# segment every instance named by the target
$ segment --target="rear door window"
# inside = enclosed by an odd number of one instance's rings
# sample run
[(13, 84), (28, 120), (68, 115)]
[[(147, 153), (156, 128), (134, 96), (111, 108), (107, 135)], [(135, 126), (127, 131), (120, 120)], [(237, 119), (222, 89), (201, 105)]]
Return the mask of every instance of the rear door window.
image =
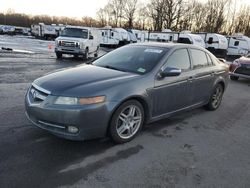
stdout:
[(196, 69), (197, 69), (209, 66), (209, 65), (206, 53), (204, 51), (195, 49), (190, 49), (192, 57), (193, 63), (193, 68)]

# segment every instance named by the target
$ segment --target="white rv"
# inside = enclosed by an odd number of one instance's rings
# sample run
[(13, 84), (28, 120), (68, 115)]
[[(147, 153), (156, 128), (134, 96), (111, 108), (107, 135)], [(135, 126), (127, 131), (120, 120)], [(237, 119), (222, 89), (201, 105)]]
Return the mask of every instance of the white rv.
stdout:
[(58, 33), (57, 33), (55, 24), (49, 25), (45, 25), (44, 23), (40, 23), (37, 25), (31, 25), (31, 31), (32, 35), (36, 37), (36, 38), (47, 39), (45, 40), (50, 39), (55, 39), (58, 35)]
[(228, 46), (228, 42), (226, 37), (222, 35), (214, 33), (196, 33), (196, 35), (198, 35), (202, 37), (205, 42), (206, 46), (207, 51), (208, 50), (216, 56), (216, 57), (221, 58), (226, 58), (227, 54)]
[(129, 32), (122, 28), (112, 28), (109, 26), (102, 28), (101, 31), (102, 34), (101, 45), (106, 46), (115, 47), (128, 44), (130, 43), (137, 42), (136, 38), (133, 33), (129, 33)]
[(55, 41), (56, 44), (55, 51), (57, 58), (62, 58), (63, 53), (64, 54), (70, 54), (76, 56), (74, 57), (83, 56), (83, 59), (88, 59), (90, 54), (94, 54), (95, 57), (97, 57), (99, 51), (101, 34), (99, 29), (87, 27), (71, 26), (66, 26), (64, 30), (60, 33), (60, 35)]
[(137, 42), (143, 42), (148, 41), (148, 31), (139, 30), (133, 29), (129, 30), (134, 34), (137, 40)]
[(179, 43), (192, 44), (203, 47), (204, 49), (205, 47), (205, 43), (201, 36), (195, 34), (191, 34), (191, 32), (187, 31), (182, 31), (179, 35), (177, 42)]
[(230, 56), (243, 56), (247, 55), (250, 51), (250, 38), (239, 33), (232, 36), (227, 37), (228, 41), (228, 51), (227, 55)]

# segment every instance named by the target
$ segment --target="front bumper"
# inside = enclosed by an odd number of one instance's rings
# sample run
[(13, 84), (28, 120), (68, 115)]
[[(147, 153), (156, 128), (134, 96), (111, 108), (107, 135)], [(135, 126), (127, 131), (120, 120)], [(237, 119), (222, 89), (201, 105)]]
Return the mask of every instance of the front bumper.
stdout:
[[(49, 102), (45, 100), (40, 103), (35, 103), (30, 99), (31, 95), (29, 90), (26, 95), (25, 100), (26, 114), (28, 119), (36, 126), (62, 138), (73, 140), (85, 140), (97, 138), (105, 137), (107, 132), (109, 121), (113, 110), (116, 104), (107, 102), (99, 104), (78, 106), (56, 105), (49, 104)], [(68, 131), (68, 126), (73, 126), (78, 128), (78, 132), (73, 134)]]
[(72, 47), (66, 47), (58, 46), (55, 48), (55, 52), (58, 53), (64, 54), (79, 55), (83, 55), (85, 54), (85, 50), (83, 49)]

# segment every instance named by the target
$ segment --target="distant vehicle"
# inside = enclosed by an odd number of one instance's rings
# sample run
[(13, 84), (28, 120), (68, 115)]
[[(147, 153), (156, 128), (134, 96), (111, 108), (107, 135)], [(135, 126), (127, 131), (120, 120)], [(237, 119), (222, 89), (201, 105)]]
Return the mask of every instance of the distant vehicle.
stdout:
[(230, 63), (230, 76), (231, 80), (238, 80), (240, 78), (246, 78), (250, 79), (250, 54), (248, 54), (248, 55), (244, 57), (244, 56), (240, 58), (235, 60), (231, 65)]
[(130, 141), (137, 135), (142, 128), (143, 124), (153, 122), (173, 115), (182, 112), (199, 107), (204, 106), (209, 110), (216, 110), (220, 105), (222, 100), (223, 94), (227, 87), (228, 79), (228, 65), (219, 62), (217, 58), (204, 48), (193, 45), (158, 43), (148, 43), (144, 43), (127, 45), (117, 49), (105, 55), (97, 60), (91, 65), (81, 66), (58, 72), (36, 79), (28, 90), (25, 101), (27, 116), (34, 125), (50, 132), (55, 135), (68, 139), (77, 140), (84, 140), (103, 137), (108, 135), (117, 143), (122, 143)]
[(2, 25), (0, 31), (2, 34), (14, 35), (15, 33), (15, 26), (6, 25)]
[(197, 35), (201, 36), (205, 42), (206, 48), (208, 50), (212, 53), (217, 57), (226, 59), (227, 56), (228, 42), (226, 37), (222, 35), (214, 33), (194, 33)]
[(183, 31), (179, 34), (177, 42), (178, 43), (191, 44), (203, 47), (204, 48), (206, 47), (205, 43), (201, 36), (195, 34), (191, 34), (191, 32), (189, 31)]
[(237, 56), (235, 57), (246, 56), (250, 51), (250, 38), (240, 33), (236, 34), (232, 36), (229, 36), (227, 37), (229, 46), (228, 47), (228, 51), (227, 55), (230, 56)]
[(101, 45), (104, 46), (108, 46), (113, 47), (122, 46), (130, 43), (137, 42), (137, 40), (133, 33), (129, 32), (122, 28), (113, 28), (109, 26), (105, 26), (107, 27), (101, 28), (102, 39), (101, 37)]
[(133, 33), (135, 36), (137, 40), (137, 42), (143, 42), (148, 41), (148, 31), (139, 30), (133, 29), (128, 30)]
[(44, 23), (40, 23), (36, 25), (31, 25), (31, 31), (32, 35), (36, 37), (37, 38), (48, 40), (49, 39), (55, 39), (58, 35), (58, 33), (57, 33), (55, 24), (51, 25), (45, 25)]
[(97, 57), (99, 52), (100, 44), (100, 30), (95, 28), (86, 27), (72, 26), (66, 26), (64, 30), (61, 31), (60, 35), (55, 41), (56, 44), (55, 51), (57, 58), (62, 58), (63, 53), (64, 54), (70, 54), (76, 56), (74, 57), (83, 56), (83, 59), (88, 59), (90, 54), (94, 54), (95, 57)]

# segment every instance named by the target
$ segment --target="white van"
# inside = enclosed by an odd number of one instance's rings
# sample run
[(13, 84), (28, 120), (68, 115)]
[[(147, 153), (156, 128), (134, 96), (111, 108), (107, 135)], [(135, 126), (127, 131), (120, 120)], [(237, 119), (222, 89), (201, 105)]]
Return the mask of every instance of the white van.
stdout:
[(226, 37), (222, 35), (214, 33), (196, 33), (196, 35), (198, 35), (202, 37), (205, 42), (206, 46), (206, 50), (207, 49), (217, 57), (219, 58), (223, 58), (225, 59), (227, 55), (228, 46), (228, 42)]
[(228, 43), (229, 47), (228, 46), (228, 51), (227, 55), (230, 56), (243, 56), (247, 55), (250, 51), (250, 38), (240, 33), (239, 33), (232, 36), (228, 36), (227, 39), (228, 39)]
[(61, 32), (59, 37), (55, 40), (56, 45), (55, 46), (55, 51), (57, 58), (62, 58), (63, 53), (64, 54), (70, 54), (76, 56), (74, 57), (83, 56), (84, 59), (88, 59), (90, 54), (94, 54), (95, 57), (99, 56), (98, 55), (99, 50), (100, 46), (100, 41), (101, 37), (100, 30), (96, 28), (85, 27), (73, 26), (66, 26)]

